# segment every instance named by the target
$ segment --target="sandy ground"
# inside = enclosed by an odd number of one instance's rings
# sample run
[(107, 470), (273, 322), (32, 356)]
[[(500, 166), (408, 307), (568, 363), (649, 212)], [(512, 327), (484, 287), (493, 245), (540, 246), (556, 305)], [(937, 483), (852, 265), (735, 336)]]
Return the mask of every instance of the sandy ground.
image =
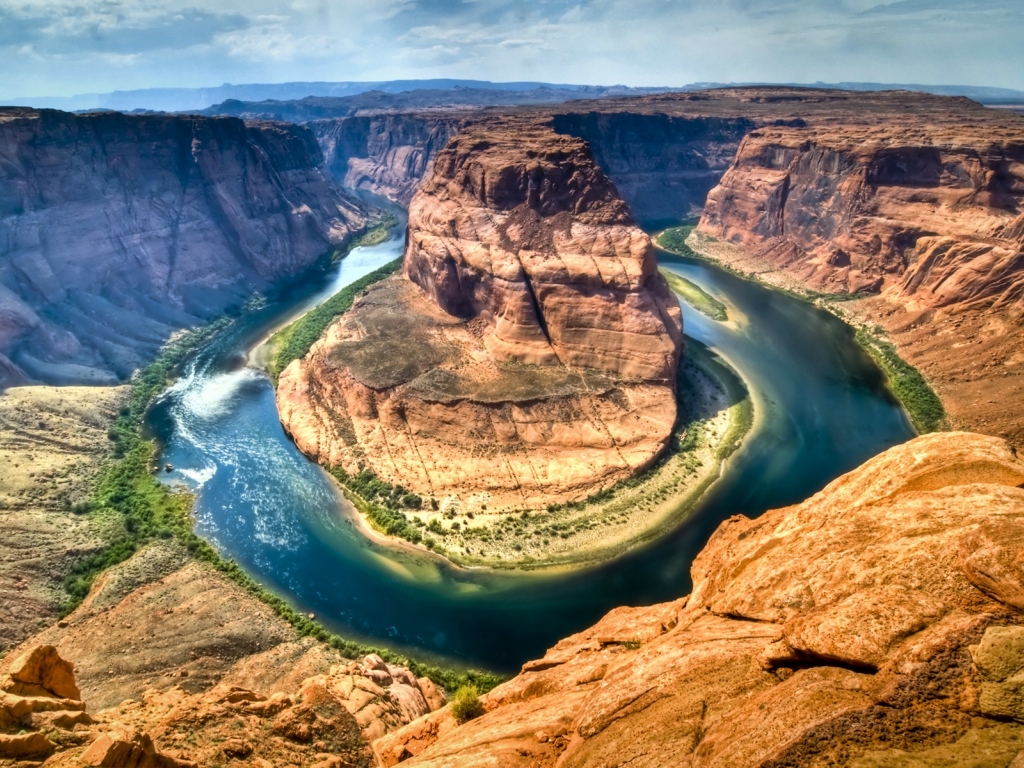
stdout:
[[(947, 411), (951, 428), (1002, 437), (1018, 448), (1024, 448), (1024, 318), (1016, 318), (1000, 312), (955, 311), (914, 307), (884, 295), (856, 301), (828, 302), (830, 308), (854, 324), (866, 324), (875, 330), (881, 328), (903, 358), (918, 369), (940, 397)], [(702, 256), (752, 276), (770, 285), (802, 293), (808, 288), (796, 278), (730, 244), (719, 242), (695, 233), (688, 240), (689, 245)]]
[(0, 653), (56, 618), (64, 593), (61, 584), (70, 561), (101, 545), (93, 521), (72, 512), (73, 506), (86, 498), (93, 478), (111, 453), (107, 431), (127, 393), (127, 387), (17, 387), (0, 394), (0, 616)]

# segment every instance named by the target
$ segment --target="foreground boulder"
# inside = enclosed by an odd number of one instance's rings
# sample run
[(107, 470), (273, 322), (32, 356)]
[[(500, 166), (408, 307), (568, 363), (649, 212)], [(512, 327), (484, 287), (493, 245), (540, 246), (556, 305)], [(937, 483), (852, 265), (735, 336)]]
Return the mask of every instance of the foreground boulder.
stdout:
[(496, 125), (460, 133), (437, 157), (433, 172), (411, 203), (404, 274), (372, 287), (312, 348), (304, 360), (294, 361), (280, 376), (278, 402), (283, 424), (301, 450), (320, 461), (354, 474), (367, 467), (386, 481), (438, 499), (484, 494), (491, 506), (540, 505), (579, 497), (644, 470), (664, 448), (676, 420), (675, 381), (682, 337), (680, 308), (657, 270), (651, 241), (636, 225), (612, 184), (596, 165), (585, 143), (538, 126)]
[(525, 665), (521, 674), (482, 698), (486, 714), (459, 726), (446, 707), (374, 742), (380, 765), (453, 766), (729, 766), (920, 766), (963, 765), (1007, 768), (1024, 750), (1024, 504), (1024, 464), (1002, 440), (959, 432), (924, 436), (881, 454), (798, 506), (772, 511), (755, 520), (737, 516), (723, 523), (692, 566), (693, 592), (685, 600), (647, 608), (617, 609), (590, 629), (559, 643), (542, 659)]

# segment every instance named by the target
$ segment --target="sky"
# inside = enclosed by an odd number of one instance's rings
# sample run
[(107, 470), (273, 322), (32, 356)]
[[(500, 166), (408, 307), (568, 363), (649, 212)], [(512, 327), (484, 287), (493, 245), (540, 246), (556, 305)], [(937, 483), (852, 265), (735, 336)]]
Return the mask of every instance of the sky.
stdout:
[(1024, 2), (1020, 0), (586, 0), (139, 0), (132, 2), (81, 0), (0, 0), (0, 97), (53, 96), (153, 87), (205, 87), (227, 83), (280, 82), (296, 80), (377, 80), (446, 77), (636, 86), (669, 86), (700, 82), (778, 82), (853, 81), (980, 85), (1024, 89)]

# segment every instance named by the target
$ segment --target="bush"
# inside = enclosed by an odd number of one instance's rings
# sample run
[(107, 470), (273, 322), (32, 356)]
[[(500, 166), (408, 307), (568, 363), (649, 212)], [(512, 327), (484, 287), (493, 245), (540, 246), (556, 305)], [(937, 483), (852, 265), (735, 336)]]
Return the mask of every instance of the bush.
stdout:
[(476, 686), (463, 686), (456, 691), (451, 703), (451, 712), (457, 723), (462, 724), (478, 717), (484, 714), (484, 708), (479, 699), (479, 694)]

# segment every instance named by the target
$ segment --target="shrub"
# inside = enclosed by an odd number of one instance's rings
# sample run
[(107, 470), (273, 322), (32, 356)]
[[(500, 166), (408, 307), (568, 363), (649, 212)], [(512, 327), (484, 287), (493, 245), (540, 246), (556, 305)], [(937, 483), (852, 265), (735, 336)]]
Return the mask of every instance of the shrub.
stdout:
[(463, 724), (484, 714), (484, 708), (479, 699), (479, 694), (476, 686), (463, 686), (457, 690), (452, 700), (451, 707), (452, 714), (458, 724)]

